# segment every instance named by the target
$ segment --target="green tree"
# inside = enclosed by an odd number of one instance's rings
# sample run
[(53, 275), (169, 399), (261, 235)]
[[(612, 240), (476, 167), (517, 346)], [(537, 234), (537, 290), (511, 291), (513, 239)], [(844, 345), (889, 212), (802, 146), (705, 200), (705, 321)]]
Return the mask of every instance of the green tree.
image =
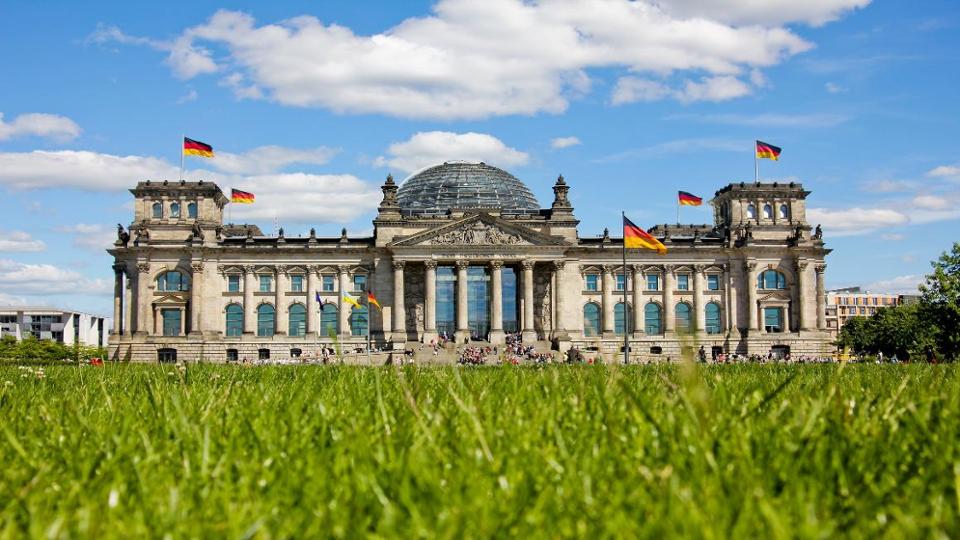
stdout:
[(933, 326), (934, 334), (933, 338), (939, 351), (948, 359), (956, 359), (960, 353), (960, 242), (954, 242), (951, 252), (944, 252), (937, 261), (932, 262), (934, 272), (926, 277), (926, 283), (920, 286), (922, 295), (921, 304), (921, 316)]
[(864, 317), (852, 317), (842, 327), (836, 343), (839, 346), (843, 347), (849, 351), (858, 354), (868, 353), (872, 347), (873, 338), (868, 325), (868, 319)]

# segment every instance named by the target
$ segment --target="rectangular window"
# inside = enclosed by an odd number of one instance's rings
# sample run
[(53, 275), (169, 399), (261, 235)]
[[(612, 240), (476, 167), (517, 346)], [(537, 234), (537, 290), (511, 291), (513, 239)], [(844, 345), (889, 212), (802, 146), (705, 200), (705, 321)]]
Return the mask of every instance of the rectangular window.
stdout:
[(652, 291), (656, 291), (660, 289), (659, 284), (659, 274), (646, 274), (647, 286), (647, 290)]
[(228, 292), (240, 292), (240, 275), (228, 275)]
[(677, 290), (689, 290), (689, 276), (685, 274), (679, 274), (677, 277)]
[(259, 276), (260, 285), (259, 292), (271, 292), (272, 288), (272, 276), (264, 275)]
[(322, 278), (322, 292), (334, 292), (334, 276), (324, 275)]
[(291, 292), (303, 292), (304, 288), (303, 287), (304, 280), (304, 276), (300, 275), (291, 275)]
[(766, 307), (768, 308), (764, 308), (764, 325), (767, 332), (783, 332), (783, 312), (782, 308)]
[(354, 275), (353, 283), (354, 287), (354, 291), (366, 291), (366, 285), (367, 275), (359, 275)]
[(587, 291), (599, 291), (599, 275), (595, 274), (587, 274), (585, 277), (585, 286)]
[(616, 274), (615, 290), (619, 291), (623, 291), (626, 287), (625, 280), (625, 275), (621, 273)]
[(862, 308), (859, 308), (859, 313), (860, 315), (864, 315), (866, 314), (866, 310), (864, 307), (860, 307)]
[(856, 298), (855, 299), (855, 305), (860, 305), (861, 303), (861, 299), (862, 298), (858, 297)]
[(180, 336), (181, 312), (179, 309), (161, 309), (162, 325), (163, 336)]
[(710, 274), (712, 275), (707, 275), (707, 290), (719, 290), (719, 280), (720, 276), (715, 274)]

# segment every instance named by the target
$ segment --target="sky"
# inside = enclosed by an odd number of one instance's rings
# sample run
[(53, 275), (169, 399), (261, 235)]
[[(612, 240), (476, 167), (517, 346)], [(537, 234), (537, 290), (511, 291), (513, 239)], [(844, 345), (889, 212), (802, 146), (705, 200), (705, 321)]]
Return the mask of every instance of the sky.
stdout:
[[(178, 179), (182, 135), (213, 145), (216, 159), (186, 158), (186, 178), (254, 192), (258, 203), (229, 209), (232, 221), (257, 223), (267, 233), (279, 223), (291, 237), (315, 227), (319, 235), (370, 234), (383, 180), (389, 172), (401, 180), (423, 166), (454, 159), (479, 160), (505, 168), (527, 184), (545, 208), (553, 201), (551, 188), (559, 173), (566, 177), (582, 237), (617, 229), (621, 209), (640, 226), (676, 221), (676, 192), (683, 189), (708, 199), (726, 183), (754, 180), (754, 139), (783, 147), (780, 161), (760, 161), (762, 180), (799, 181), (809, 190), (807, 221), (822, 224), (828, 255), (827, 287), (862, 286), (881, 293), (914, 291), (935, 258), (954, 243), (960, 214), (960, 5), (953, 0), (925, 0), (922, 11), (909, 2), (886, 0), (541, 0), (466, 0), (357, 2), (291, 1), (216, 3), (201, 0), (184, 7), (142, 2), (3, 2), (0, 16), (0, 304), (53, 305), (110, 315), (113, 277), (108, 249), (117, 225), (132, 222), (132, 187), (140, 180)], [(682, 223), (712, 223), (712, 209), (708, 206), (682, 208)]]

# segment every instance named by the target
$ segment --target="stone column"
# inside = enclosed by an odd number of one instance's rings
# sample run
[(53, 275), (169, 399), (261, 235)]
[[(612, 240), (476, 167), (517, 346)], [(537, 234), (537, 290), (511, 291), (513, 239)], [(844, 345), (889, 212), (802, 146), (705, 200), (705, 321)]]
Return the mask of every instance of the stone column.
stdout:
[(759, 330), (759, 320), (757, 300), (757, 288), (755, 270), (757, 266), (755, 262), (750, 261), (744, 263), (744, 286), (747, 290), (748, 316), (748, 325), (747, 323), (748, 335), (755, 333)]
[(423, 339), (424, 343), (429, 343), (437, 338), (436, 317), (436, 269), (437, 265), (435, 261), (429, 260), (424, 262), (425, 268), (425, 282), (424, 315), (424, 335)]
[(733, 295), (734, 288), (731, 267), (729, 264), (723, 264), (723, 295), (725, 308), (722, 316), (725, 328), (728, 334), (736, 329), (737, 315), (737, 310), (736, 301)]
[(244, 284), (243, 297), (244, 309), (243, 332), (246, 335), (256, 335), (256, 309), (254, 297), (254, 292), (256, 287), (255, 280), (255, 267), (252, 265), (247, 265), (243, 267), (244, 273)]
[[(567, 330), (566, 285), (564, 276), (565, 260), (558, 260), (553, 262), (555, 278), (554, 280), (555, 302), (554, 339), (558, 340), (558, 344), (569, 341), (570, 338)], [(569, 347), (569, 342), (565, 345), (561, 345), (560, 350), (562, 351)]]
[(808, 266), (808, 262), (804, 261), (797, 261), (797, 281), (796, 286), (797, 292), (798, 318), (797, 331), (810, 331), (810, 321), (807, 314), (808, 308), (808, 301), (806, 292), (807, 284), (806, 275), (806, 270)]
[(348, 271), (346, 266), (338, 266), (339, 288), (339, 292), (338, 301), (339, 305), (338, 320), (338, 331), (342, 337), (351, 337), (351, 331), (349, 321), (353, 306), (343, 300), (343, 294), (349, 292), (349, 278)]
[(633, 332), (634, 336), (638, 337), (644, 334), (644, 325), (643, 282), (642, 267), (639, 265), (632, 265), (633, 294), (632, 297)]
[(533, 276), (534, 262), (529, 260), (525, 260), (521, 262), (523, 278), (523, 319), (521, 337), (522, 341), (527, 342), (535, 342), (537, 337), (534, 324)]
[(123, 321), (122, 329), (125, 335), (131, 335), (134, 329), (133, 324), (134, 317), (133, 313), (135, 306), (133, 302), (133, 291), (132, 282), (129, 275), (127, 275), (124, 285), (124, 298)]
[(152, 303), (150, 281), (150, 263), (137, 263), (137, 285), (136, 304), (137, 308), (136, 315), (136, 333), (143, 336), (148, 335), (151, 331), (150, 319), (152, 312)]
[(113, 328), (110, 335), (117, 336), (122, 335), (123, 331), (123, 297), (124, 293), (123, 282), (123, 265), (116, 263), (112, 266), (115, 274), (114, 293), (113, 318)]
[(153, 306), (152, 310), (154, 326), (153, 331), (154, 336), (163, 336), (162, 314), (158, 306)]
[(179, 322), (180, 320), (179, 328), (179, 332), (178, 336), (185, 336), (186, 330), (186, 308), (184, 307), (179, 308), (180, 314)]
[(613, 266), (603, 266), (602, 271), (602, 336), (605, 338), (612, 338), (615, 334), (615, 319), (614, 315), (613, 284)]
[(674, 299), (675, 277), (673, 268), (665, 265), (663, 275), (663, 295), (662, 293), (664, 324), (664, 329), (665, 333), (671, 333), (675, 332), (675, 312)]
[(199, 337), (201, 334), (201, 314), (203, 310), (202, 303), (202, 290), (204, 282), (203, 275), (204, 266), (202, 262), (197, 261), (191, 264), (192, 271), (190, 289), (190, 328), (189, 335)]
[(826, 266), (825, 264), (819, 264), (815, 266), (816, 278), (817, 317), (817, 328), (820, 330), (827, 330), (826, 319), (826, 302), (824, 277)]
[(469, 262), (464, 260), (458, 260), (456, 263), (457, 276), (456, 281), (456, 324), (455, 341), (458, 343), (463, 343), (469, 340), (470, 334), (468, 319), (468, 298), (467, 277)]
[(289, 328), (289, 321), (286, 303), (284, 300), (287, 287), (287, 268), (278, 266), (275, 269), (275, 278), (274, 283), (275, 291), (275, 299), (274, 304), (276, 316), (275, 317), (275, 335), (287, 335)]
[(317, 267), (313, 265), (306, 267), (307, 273), (307, 289), (306, 312), (306, 316), (307, 336), (312, 337), (316, 336), (318, 330), (319, 306), (316, 301), (317, 289)]
[(703, 287), (704, 289), (703, 279), (704, 265), (694, 265), (693, 270), (693, 307), (695, 314), (692, 322), (695, 324), (695, 331), (699, 334), (705, 334), (705, 308), (703, 296)]
[(406, 331), (404, 277), (404, 269), (405, 265), (404, 261), (394, 260), (392, 264), (393, 272), (393, 289), (392, 324), (392, 341), (396, 344), (402, 344), (406, 342)]
[(489, 340), (492, 344), (501, 344), (505, 343), (505, 333), (503, 327), (503, 301), (502, 278), (502, 270), (503, 262), (499, 260), (490, 261), (491, 285), (492, 289), (490, 310), (491, 314), (491, 324)]

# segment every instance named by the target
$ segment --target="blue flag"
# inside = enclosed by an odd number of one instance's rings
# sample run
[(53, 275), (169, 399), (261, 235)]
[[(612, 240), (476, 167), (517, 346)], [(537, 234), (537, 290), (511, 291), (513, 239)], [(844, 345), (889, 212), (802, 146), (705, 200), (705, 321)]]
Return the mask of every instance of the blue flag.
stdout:
[(324, 302), (319, 292), (316, 292), (316, 300), (319, 306), (319, 309), (322, 310), (323, 308)]

